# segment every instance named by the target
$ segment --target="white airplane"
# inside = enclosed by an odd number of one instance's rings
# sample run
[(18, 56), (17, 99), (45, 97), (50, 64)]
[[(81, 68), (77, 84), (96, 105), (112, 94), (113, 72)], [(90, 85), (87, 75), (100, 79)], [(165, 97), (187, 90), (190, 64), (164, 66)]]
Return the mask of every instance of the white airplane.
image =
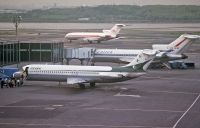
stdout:
[(123, 24), (116, 24), (109, 30), (102, 30), (104, 31), (100, 33), (94, 32), (74, 32), (66, 34), (65, 38), (71, 42), (73, 41), (71, 40), (78, 40), (89, 41), (87, 42), (92, 43), (93, 41), (97, 41), (99, 44), (101, 41), (105, 41), (113, 39), (118, 39), (120, 38), (119, 35), (118, 35), (122, 27), (123, 27), (127, 26)]
[[(152, 48), (155, 50), (161, 51), (155, 56), (154, 62), (166, 62), (174, 60), (184, 59), (188, 57), (182, 53), (186, 52), (185, 51), (195, 40), (200, 39), (200, 36), (198, 35), (194, 35), (184, 34), (182, 35), (171, 43), (169, 44), (158, 44), (152, 45)], [(93, 52), (93, 58), (89, 61), (91, 61), (93, 65), (96, 62), (105, 62), (122, 63), (130, 63), (130, 60), (132, 60), (143, 50), (137, 49), (95, 49), (97, 50)]]
[[(95, 86), (95, 83), (104, 83), (119, 82), (128, 80), (133, 79), (145, 74), (145, 72), (153, 59), (154, 59), (155, 55), (158, 52), (155, 50), (150, 50), (146, 49), (141, 52), (137, 57), (128, 64), (124, 66), (120, 67), (100, 66), (87, 66), (67, 65), (27, 65), (23, 67), (24, 72), (26, 80), (35, 81), (58, 81), (67, 82), (67, 84), (79, 84), (80, 88), (85, 88), (85, 83), (90, 83), (91, 87)], [(19, 77), (23, 74), (17, 71), (14, 75), (15, 79)]]

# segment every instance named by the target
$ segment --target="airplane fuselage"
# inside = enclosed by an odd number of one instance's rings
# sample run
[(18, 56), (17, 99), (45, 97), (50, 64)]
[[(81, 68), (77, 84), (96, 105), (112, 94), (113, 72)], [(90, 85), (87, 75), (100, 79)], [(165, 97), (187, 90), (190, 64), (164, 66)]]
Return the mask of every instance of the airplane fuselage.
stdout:
[(72, 32), (74, 33), (69, 33), (64, 37), (67, 38), (69, 40), (79, 40), (83, 39), (83, 40), (85, 39), (99, 41), (104, 41), (109, 40), (115, 38), (115, 36), (111, 36), (110, 34), (102, 33), (87, 32)]
[(139, 50), (123, 49), (97, 49), (94, 54), (92, 59), (90, 60), (93, 62), (106, 62), (121, 63), (128, 63), (132, 61), (130, 60), (132, 60), (143, 50)]
[(142, 72), (131, 72), (131, 70), (123, 71), (119, 68), (114, 68), (107, 66), (83, 66), (55, 65), (28, 65), (28, 70), (26, 80), (37, 81), (60, 81), (64, 82), (73, 83), (73, 80), (80, 81), (80, 83), (91, 83), (89, 82), (101, 83), (118, 82), (127, 80), (131, 79), (136, 78), (146, 73)]
[(118, 35), (119, 31), (120, 33), (121, 28), (125, 26), (124, 24), (116, 24), (109, 30), (104, 30), (101, 32), (75, 32), (69, 33), (65, 35), (65, 38), (71, 42), (73, 40), (80, 40), (87, 41), (91, 43), (94, 41), (97, 41), (99, 44), (101, 41), (105, 41), (113, 39), (118, 39), (119, 36)]
[(145, 74), (145, 72), (154, 58), (157, 52), (156, 50), (143, 50), (139, 55), (128, 64), (123, 66), (118, 67), (102, 66), (88, 66), (66, 65), (35, 65), (33, 64), (24, 66), (23, 69), (23, 74), (22, 72), (16, 73), (13, 75), (16, 79), (17, 76), (23, 75), (23, 78), (26, 78), (26, 80), (39, 81), (63, 81), (68, 83), (66, 84), (80, 84), (78, 85), (82, 88), (86, 88), (85, 87), (84, 83), (89, 83), (91, 87), (95, 87), (95, 83), (102, 83), (119, 82), (128, 80), (133, 79)]
[[(142, 50), (136, 49), (97, 49), (94, 54), (92, 60), (91, 58), (91, 62), (95, 63), (96, 62), (106, 62), (119, 63), (126, 64), (128, 63), (136, 57)], [(153, 61), (154, 62), (164, 62), (176, 60), (181, 59), (185, 59), (186, 57), (186, 56), (182, 54), (180, 55), (172, 54), (168, 53), (164, 56), (159, 56), (161, 55), (157, 54)]]
[[(154, 57), (154, 62), (162, 62), (160, 63), (176, 60), (185, 59), (188, 57), (182, 53), (186, 52), (185, 51), (195, 40), (200, 39), (200, 36), (198, 35), (194, 35), (184, 34), (182, 35), (171, 43), (169, 44), (156, 44), (152, 45), (153, 50), (157, 50), (161, 52), (157, 53), (155, 59)], [(128, 63), (138, 55), (142, 50), (132, 49), (97, 49), (94, 53), (91, 62), (95, 63), (96, 62), (105, 62), (122, 63)]]

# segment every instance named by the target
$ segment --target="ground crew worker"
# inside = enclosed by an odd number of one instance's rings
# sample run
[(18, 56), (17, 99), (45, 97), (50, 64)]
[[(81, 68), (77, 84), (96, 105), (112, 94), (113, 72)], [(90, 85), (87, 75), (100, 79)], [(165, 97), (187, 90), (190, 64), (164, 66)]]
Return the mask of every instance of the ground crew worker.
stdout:
[(2, 78), (1, 80), (1, 88), (3, 89), (4, 84), (4, 80)]

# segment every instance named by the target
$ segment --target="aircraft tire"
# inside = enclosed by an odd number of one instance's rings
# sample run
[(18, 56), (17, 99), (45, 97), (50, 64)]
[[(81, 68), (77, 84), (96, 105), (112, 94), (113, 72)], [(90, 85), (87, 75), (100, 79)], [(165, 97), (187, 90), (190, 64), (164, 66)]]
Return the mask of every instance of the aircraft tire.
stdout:
[(79, 86), (81, 89), (85, 89), (85, 84), (79, 84)]
[(91, 82), (90, 85), (91, 88), (94, 88), (95, 87), (95, 83), (93, 82)]

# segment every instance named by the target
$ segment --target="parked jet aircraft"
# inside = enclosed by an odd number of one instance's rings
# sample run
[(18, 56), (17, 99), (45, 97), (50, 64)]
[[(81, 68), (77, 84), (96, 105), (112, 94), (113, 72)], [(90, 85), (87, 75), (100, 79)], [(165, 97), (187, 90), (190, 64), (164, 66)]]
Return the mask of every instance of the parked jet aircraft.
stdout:
[[(153, 60), (155, 61), (158, 62), (166, 62), (174, 60), (183, 59), (187, 58), (187, 56), (183, 54), (188, 47), (197, 39), (200, 39), (200, 36), (196, 35), (182, 34), (184, 35), (182, 35), (171, 43), (167, 45), (163, 44), (160, 44), (152, 45), (152, 48), (155, 50), (161, 51), (155, 56), (157, 57)], [(92, 63), (99, 62), (104, 62), (123, 63), (128, 63), (136, 57), (142, 50), (136, 49), (97, 49), (97, 50), (93, 52), (93, 57), (91, 60)]]
[[(25, 76), (26, 80), (37, 81), (61, 81), (66, 82), (69, 84), (79, 84), (80, 88), (85, 88), (84, 82), (85, 83), (90, 83), (90, 86), (95, 86), (95, 83), (100, 83), (119, 82), (124, 81), (136, 78), (140, 76), (145, 74), (145, 72), (153, 59), (154, 59), (155, 55), (158, 52), (155, 50), (143, 50), (142, 52), (137, 55), (137, 57), (128, 64), (124, 66), (120, 67), (100, 66), (85, 66), (65, 65), (28, 65), (23, 67), (24, 73), (25, 71)], [(13, 75), (16, 78), (22, 75), (20, 74), (22, 73), (17, 73)]]
[(113, 39), (118, 39), (120, 38), (118, 34), (120, 32), (121, 28), (125, 26), (124, 24), (116, 24), (109, 30), (102, 30), (104, 31), (100, 33), (94, 32), (74, 32), (66, 34), (65, 38), (71, 42), (73, 41), (71, 40), (79, 40), (88, 41), (90, 43), (94, 42), (92, 41), (97, 41), (99, 44), (101, 41), (105, 41)]

